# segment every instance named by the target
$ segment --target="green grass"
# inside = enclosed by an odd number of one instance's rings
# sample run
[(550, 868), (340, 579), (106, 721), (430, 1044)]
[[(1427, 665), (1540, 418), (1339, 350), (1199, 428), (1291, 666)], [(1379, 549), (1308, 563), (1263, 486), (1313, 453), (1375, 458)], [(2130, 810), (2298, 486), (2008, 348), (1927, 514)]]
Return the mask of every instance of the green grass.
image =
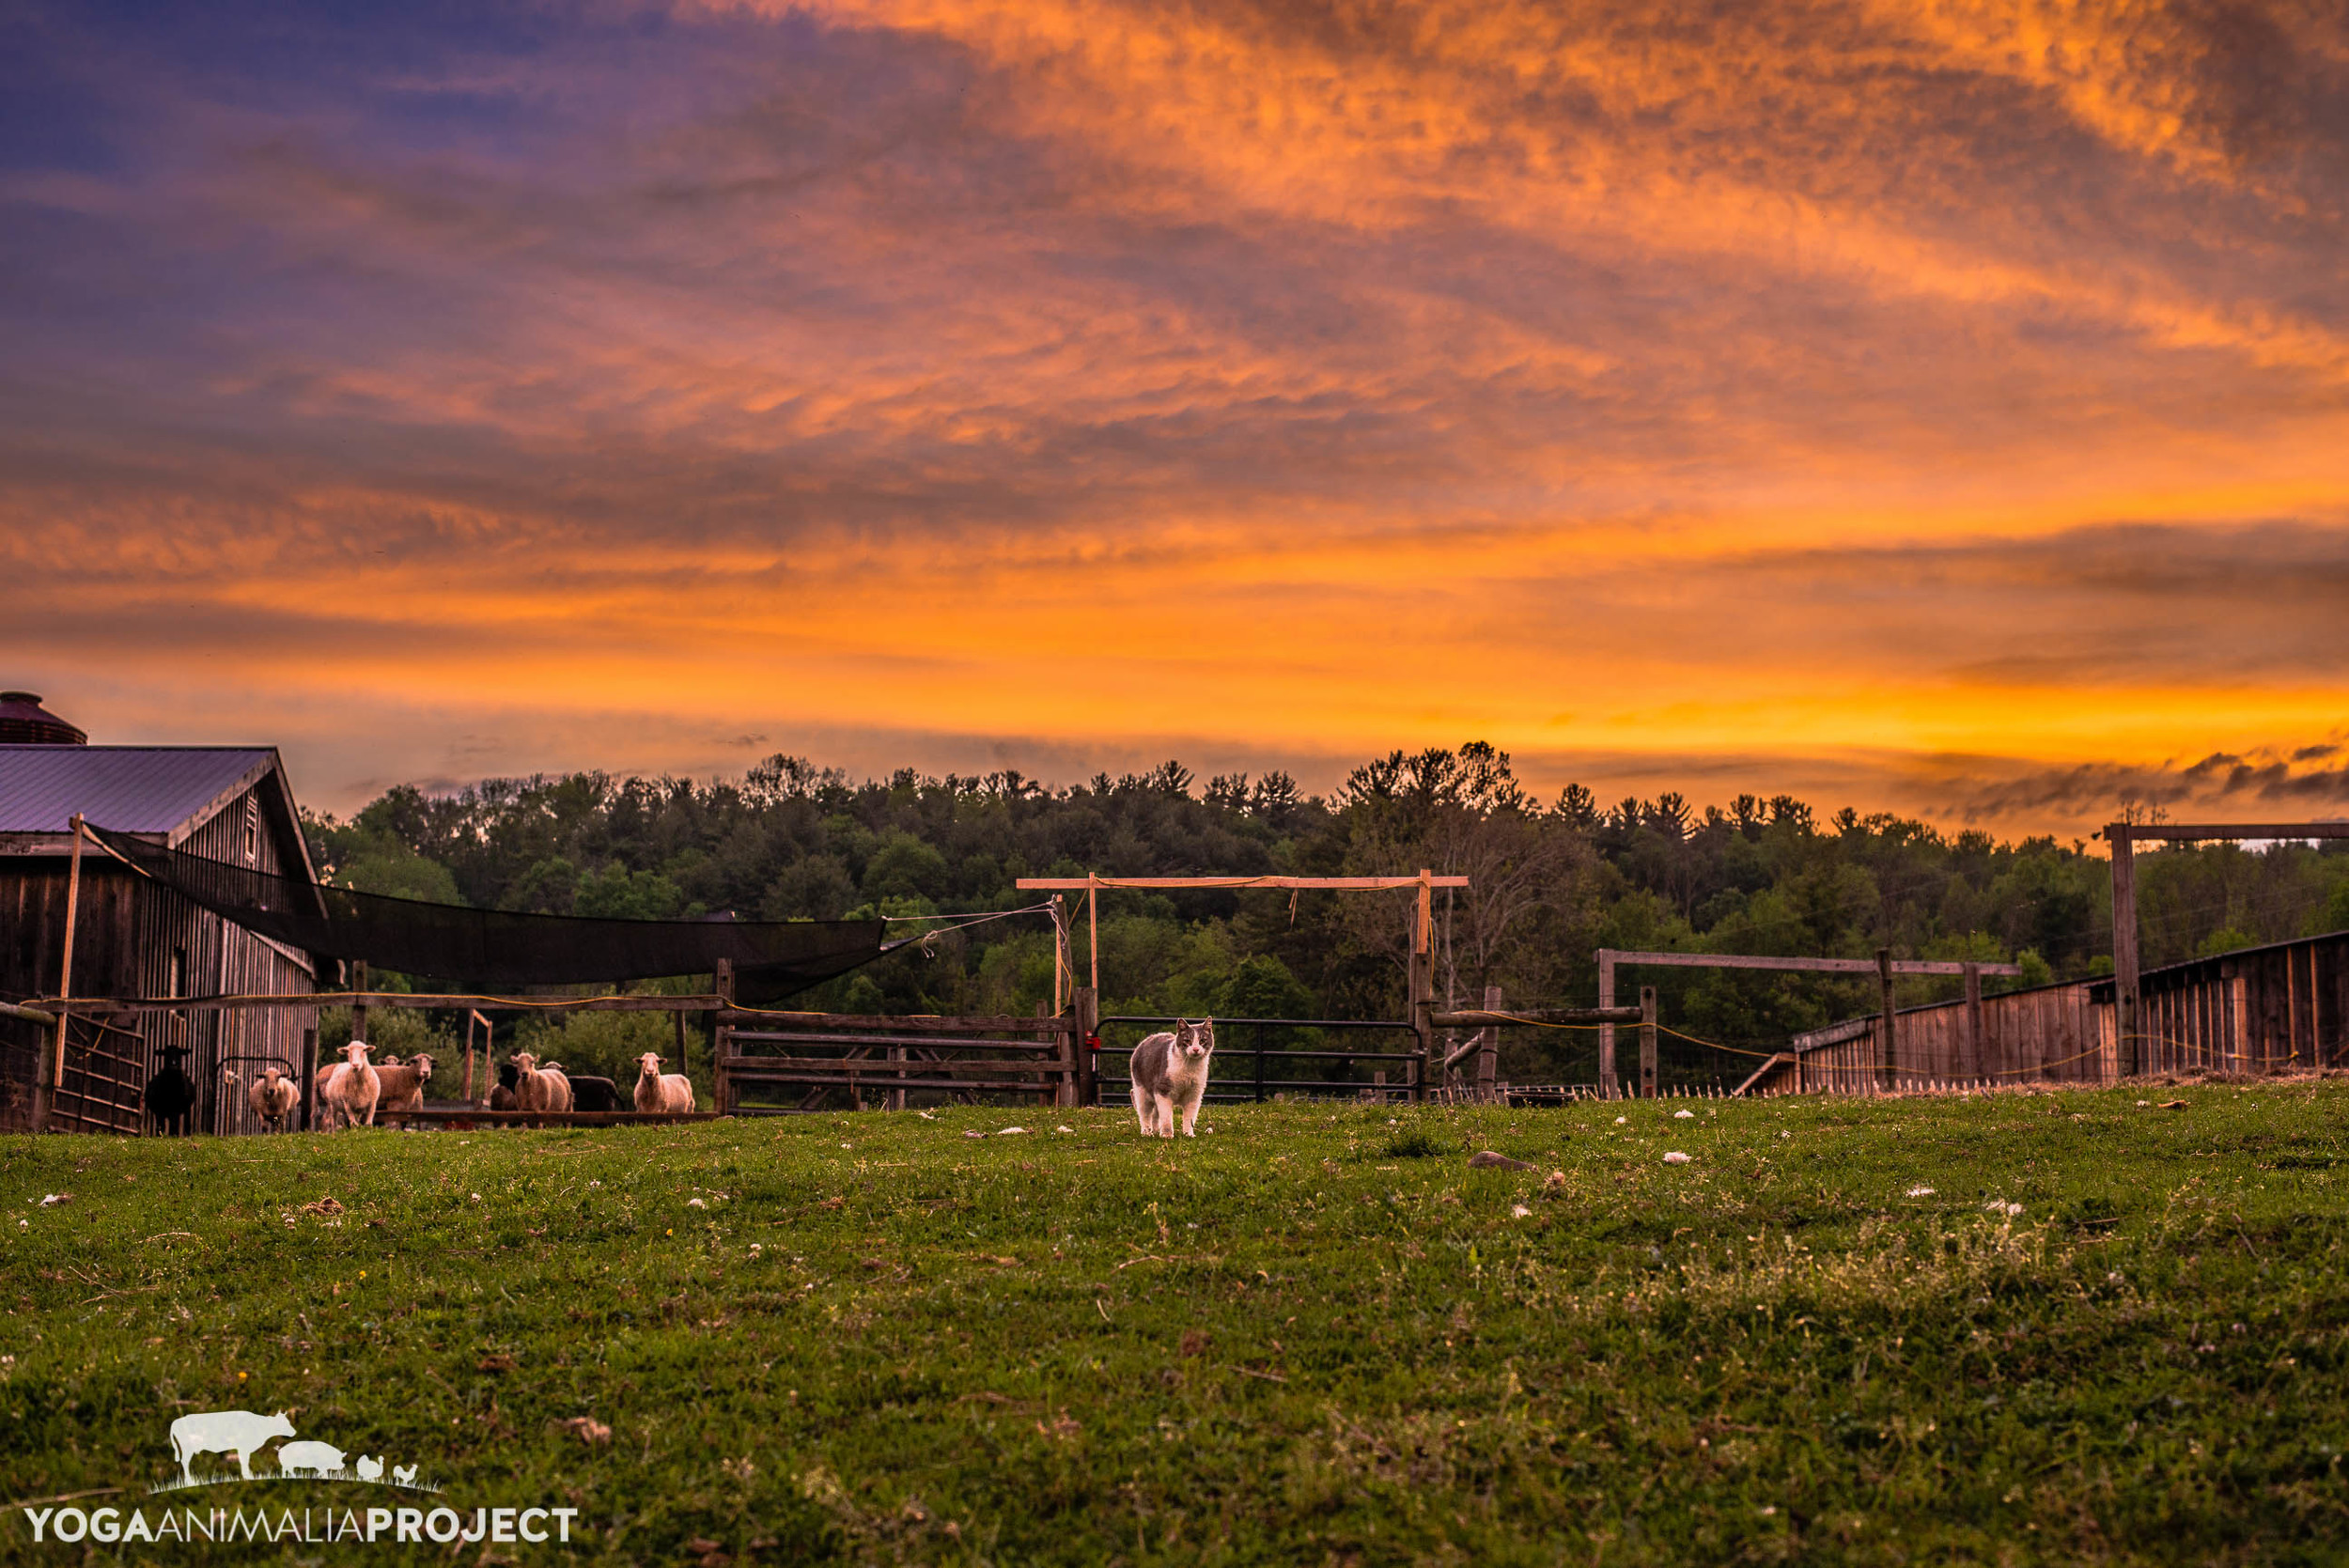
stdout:
[[(167, 1421), (184, 1410), (288, 1407), (303, 1436), (422, 1466), (456, 1507), (560, 1501), (583, 1510), (569, 1557), (609, 1562), (1299, 1563), (2341, 1561), (2347, 1546), (2349, 1090), (2303, 1084), (1887, 1102), (1668, 1102), (1509, 1112), (1283, 1106), (1210, 1110), (1196, 1142), (1143, 1143), (1122, 1111), (966, 1110), (620, 1129), (166, 1141), (0, 1141), (0, 1501), (120, 1486), (123, 1504), (169, 1473)], [(409, 1501), (377, 1487), (270, 1482), (179, 1494), (212, 1503)], [(0, 1523), (7, 1560), (65, 1561), (84, 1548), (35, 1545), (13, 1510)], [(373, 1556), (290, 1545), (219, 1552), (239, 1560)], [(1531, 1172), (1467, 1168), (1478, 1146), (1536, 1161)], [(613, 1428), (597, 1445), (557, 1424), (583, 1415)], [(556, 1561), (552, 1546), (497, 1548), (514, 1561)], [(965, 1139), (1019, 1121), (1032, 1136)]]

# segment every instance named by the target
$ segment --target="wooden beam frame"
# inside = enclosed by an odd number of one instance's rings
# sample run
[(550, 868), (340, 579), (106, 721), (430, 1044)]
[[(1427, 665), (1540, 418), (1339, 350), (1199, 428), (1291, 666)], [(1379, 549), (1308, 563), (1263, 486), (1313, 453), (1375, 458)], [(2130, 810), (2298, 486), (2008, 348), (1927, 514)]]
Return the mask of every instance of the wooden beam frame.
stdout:
[(1308, 877), (1275, 875), (1246, 877), (1104, 877), (1089, 873), (1081, 877), (1024, 877), (1015, 880), (1018, 890), (1082, 891), (1086, 893), (1090, 949), (1089, 986), (1096, 1000), (1100, 996), (1097, 896), (1101, 890), (1249, 890), (1358, 892), (1417, 890), (1417, 900), (1407, 955), (1407, 998), (1410, 1019), (1419, 1037), (1420, 1070), (1414, 1087), (1414, 1099), (1424, 1099), (1440, 1063), (1433, 1019), (1433, 889), (1470, 887), (1468, 876), (1437, 875), (1425, 867), (1412, 877)]

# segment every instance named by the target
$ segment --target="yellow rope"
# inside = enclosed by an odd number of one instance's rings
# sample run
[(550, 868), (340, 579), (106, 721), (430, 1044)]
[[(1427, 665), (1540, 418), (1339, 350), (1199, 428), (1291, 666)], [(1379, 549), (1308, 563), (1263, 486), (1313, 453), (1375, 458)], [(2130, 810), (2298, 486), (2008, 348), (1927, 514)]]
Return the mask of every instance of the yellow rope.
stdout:
[(1754, 1058), (1766, 1058), (1786, 1053), (1776, 1051), (1758, 1051), (1730, 1047), (1715, 1042), (1699, 1038), (1659, 1024), (1658, 1031), (1688, 1042), (1727, 1053)]

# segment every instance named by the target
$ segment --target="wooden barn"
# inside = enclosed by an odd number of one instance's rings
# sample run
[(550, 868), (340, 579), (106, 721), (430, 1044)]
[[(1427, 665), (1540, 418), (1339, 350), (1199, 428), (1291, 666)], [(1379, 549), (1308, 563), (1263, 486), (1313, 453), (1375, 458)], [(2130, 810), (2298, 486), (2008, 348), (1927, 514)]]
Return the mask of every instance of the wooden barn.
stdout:
[[(0, 692), (0, 1000), (16, 1002), (58, 994), (65, 952), (72, 817), (203, 857), (315, 880), (290, 788), (275, 748), (90, 746), (81, 731), (45, 712), (33, 693)], [(223, 1080), (232, 1069), (241, 1081), (272, 1062), (306, 1083), (316, 1050), (315, 1009), (190, 1010), (73, 1019), (59, 1086), (54, 1031), (0, 1015), (0, 1130), (142, 1131), (144, 1086), (166, 1060), (178, 1060), (196, 1089), (194, 1129), (218, 1133), (255, 1130), (241, 1091)], [(318, 989), (314, 958), (208, 912), (85, 844), (73, 943), (71, 995), (82, 998), (194, 997), (245, 993), (308, 994)]]

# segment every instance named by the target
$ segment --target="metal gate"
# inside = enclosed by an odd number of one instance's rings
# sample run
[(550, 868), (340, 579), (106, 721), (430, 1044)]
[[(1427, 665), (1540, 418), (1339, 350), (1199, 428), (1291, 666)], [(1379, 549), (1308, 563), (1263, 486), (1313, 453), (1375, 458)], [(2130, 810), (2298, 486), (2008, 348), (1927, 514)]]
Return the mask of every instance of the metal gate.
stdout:
[[(1421, 1059), (1412, 1024), (1403, 1020), (1350, 1020), (1214, 1017), (1217, 1045), (1206, 1100), (1212, 1103), (1260, 1103), (1277, 1095), (1408, 1097), (1416, 1084)], [(1124, 1044), (1103, 1043), (1098, 1055), (1127, 1060), (1144, 1033), (1177, 1023), (1174, 1017), (1122, 1016), (1102, 1018), (1103, 1032), (1133, 1036)], [(1123, 1072), (1097, 1076), (1097, 1105), (1118, 1106), (1128, 1102), (1130, 1079)], [(1398, 1048), (1376, 1048), (1386, 1042), (1370, 1039), (1359, 1049), (1339, 1042), (1381, 1033), (1388, 1035)]]
[(51, 1097), (49, 1119), (51, 1131), (98, 1131), (136, 1134), (144, 1130), (144, 1090), (150, 1075), (150, 1046), (143, 1035), (98, 1019), (76, 1016), (68, 1024), (63, 1079)]

